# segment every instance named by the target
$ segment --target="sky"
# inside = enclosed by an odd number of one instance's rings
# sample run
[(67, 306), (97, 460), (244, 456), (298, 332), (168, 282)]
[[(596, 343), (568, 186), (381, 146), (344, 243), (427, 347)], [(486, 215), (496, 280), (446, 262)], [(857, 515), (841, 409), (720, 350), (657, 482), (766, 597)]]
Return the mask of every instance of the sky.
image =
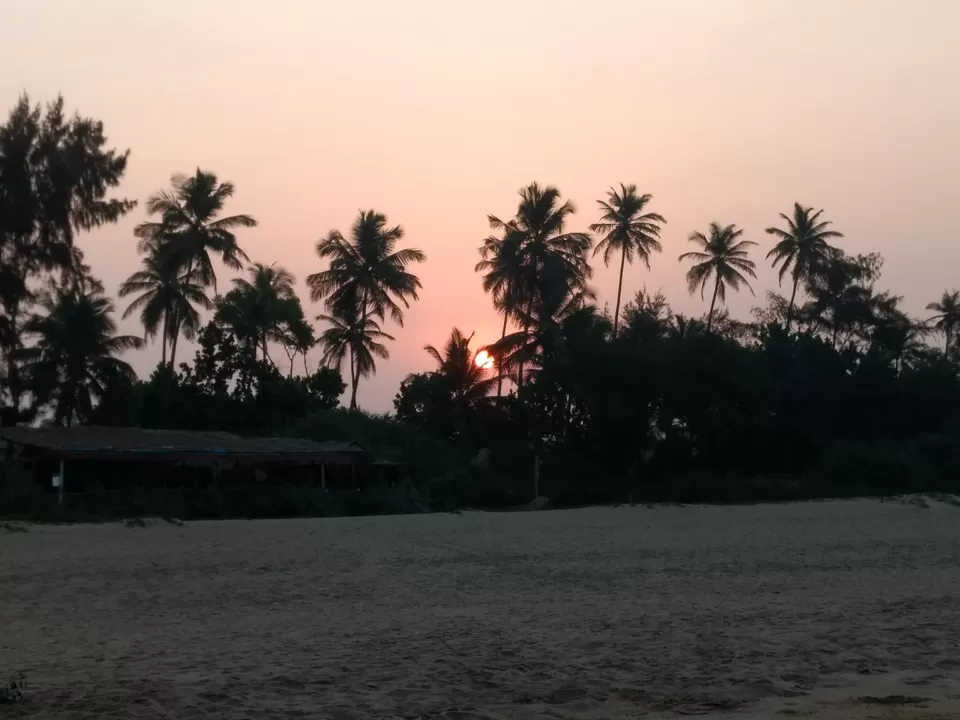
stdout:
[[(706, 303), (688, 293), (678, 255), (692, 248), (686, 238), (712, 221), (743, 227), (759, 269), (754, 291), (728, 297), (732, 315), (745, 318), (777, 280), (764, 257), (773, 240), (763, 232), (797, 201), (820, 208), (846, 237), (840, 244), (849, 253), (881, 252), (886, 260), (881, 284), (904, 296), (906, 309), (917, 315), (945, 289), (960, 287), (960, 240), (953, 205), (960, 196), (960, 42), (960, 3), (953, 0), (489, 0), (482, 3), (380, 0), (168, 0), (162, 4), (119, 0), (0, 0), (0, 114), (24, 92), (44, 103), (63, 93), (68, 108), (103, 121), (111, 146), (132, 151), (120, 194), (141, 202), (123, 221), (80, 238), (88, 261), (111, 293), (139, 265), (133, 228), (146, 217), (142, 201), (178, 174), (202, 167), (238, 187), (228, 211), (254, 215), (260, 226), (239, 232), (238, 241), (254, 261), (279, 264), (293, 272), (306, 301), (305, 275), (324, 269), (314, 244), (333, 227), (347, 231), (359, 209), (375, 208), (406, 230), (405, 244), (425, 251), (428, 262), (415, 268), (424, 286), (402, 329), (389, 323), (391, 357), (359, 391), (361, 406), (386, 412), (404, 376), (432, 367), (423, 344), (441, 345), (455, 325), (483, 344), (499, 337), (500, 323), (473, 270), (490, 213), (507, 218), (516, 210), (517, 190), (532, 181), (556, 185), (579, 209), (570, 228), (584, 230), (597, 219), (596, 201), (613, 185), (625, 181), (654, 196), (650, 209), (666, 216), (662, 254), (654, 257), (651, 271), (636, 263), (624, 275), (625, 298), (641, 287), (663, 291), (678, 312), (701, 314)], [(598, 256), (594, 283), (601, 305), (615, 302), (617, 264), (605, 269)], [(159, 345), (126, 357), (144, 378), (159, 360)], [(120, 324), (129, 333), (142, 333), (133, 316)], [(178, 359), (192, 359), (193, 349), (181, 343)], [(229, 288), (230, 271), (220, 270), (220, 288)], [(323, 311), (307, 301), (308, 318)]]

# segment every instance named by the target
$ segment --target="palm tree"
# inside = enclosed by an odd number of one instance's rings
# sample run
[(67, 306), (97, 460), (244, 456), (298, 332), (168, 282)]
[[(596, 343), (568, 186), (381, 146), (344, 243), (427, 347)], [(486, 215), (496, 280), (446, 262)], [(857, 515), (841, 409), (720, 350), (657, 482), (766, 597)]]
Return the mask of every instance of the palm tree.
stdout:
[(714, 277), (714, 287), (708, 317), (707, 330), (712, 329), (716, 300), (725, 301), (727, 285), (738, 291), (742, 283), (753, 293), (746, 276), (756, 278), (754, 263), (747, 258), (747, 247), (757, 244), (751, 241), (737, 241), (744, 231), (733, 224), (724, 227), (715, 222), (710, 225), (709, 237), (700, 232), (693, 232), (688, 240), (701, 246), (704, 250), (685, 253), (679, 257), (679, 261), (692, 260), (697, 261), (687, 273), (688, 288), (691, 294), (699, 288), (703, 299), (709, 279)]
[[(475, 265), (475, 272), (483, 272), (482, 288), (492, 295), (494, 307), (503, 315), (503, 323), (501, 339), (506, 336), (508, 322), (511, 317), (516, 317), (520, 309), (520, 280), (523, 276), (522, 235), (512, 227), (506, 227), (501, 237), (494, 235), (487, 237), (479, 250), (482, 260)], [(502, 396), (503, 368), (502, 357), (496, 357), (497, 369), (497, 396)], [(491, 222), (502, 223), (498, 219), (491, 218)]]
[(302, 356), (303, 361), (304, 377), (308, 377), (310, 373), (307, 363), (307, 354), (317, 343), (313, 327), (306, 320), (298, 298), (296, 300), (297, 310), (294, 318), (285, 323), (283, 330), (283, 336), (280, 342), (283, 346), (290, 362), (289, 377), (293, 376), (295, 359), (298, 354)]
[(897, 307), (902, 297), (881, 295), (876, 299), (875, 324), (870, 339), (870, 347), (872, 351), (882, 353), (887, 356), (898, 376), (903, 372), (904, 368), (913, 367), (930, 349), (922, 339), (931, 331), (928, 326), (914, 321)]
[[(552, 186), (542, 187), (535, 182), (519, 191), (521, 198), (515, 218), (506, 222), (492, 215), (487, 217), (492, 229), (504, 231), (504, 243), (501, 247), (515, 256), (504, 258), (502, 265), (514, 273), (503, 290), (510, 293), (502, 296), (517, 306), (513, 313), (528, 319), (532, 316), (545, 268), (549, 265), (555, 270), (560, 267), (566, 285), (574, 291), (589, 295), (588, 280), (593, 274), (587, 258), (593, 240), (587, 232), (565, 232), (565, 225), (576, 210), (570, 201), (562, 202), (559, 190)], [(522, 366), (518, 375), (518, 382), (523, 383)], [(525, 324), (522, 332), (529, 334), (530, 326)]]
[[(146, 254), (161, 253), (165, 261), (171, 262), (193, 282), (216, 289), (217, 283), (211, 255), (216, 255), (228, 268), (239, 270), (248, 259), (238, 244), (234, 231), (239, 228), (250, 228), (258, 225), (254, 218), (244, 214), (220, 217), (227, 201), (236, 190), (231, 182), (220, 183), (215, 174), (198, 168), (193, 176), (187, 177), (175, 175), (171, 178), (172, 189), (159, 191), (148, 199), (146, 206), (149, 215), (160, 215), (158, 221), (145, 222), (136, 227), (135, 234), (140, 240), (138, 251)], [(171, 367), (175, 362), (176, 347), (183, 319), (175, 315), (170, 322), (173, 334), (171, 349)]]
[(264, 361), (274, 364), (268, 349), (269, 341), (283, 343), (286, 339), (290, 325), (303, 319), (302, 309), (294, 293), (294, 276), (283, 268), (256, 263), (248, 269), (250, 280), (239, 278), (233, 280), (234, 288), (217, 301), (216, 321), (231, 331), (241, 345), (246, 348), (253, 360), (260, 351)]
[(493, 216), (489, 217), (491, 228), (520, 234), (522, 271), (519, 287), (523, 303), (529, 305), (534, 299), (538, 277), (545, 264), (553, 260), (560, 260), (571, 287), (585, 288), (593, 272), (586, 257), (592, 245), (592, 238), (588, 233), (576, 232), (564, 232), (565, 225), (577, 210), (571, 201), (560, 203), (560, 190), (551, 186), (541, 187), (535, 182), (520, 191), (521, 200), (515, 218), (507, 224)]
[(108, 383), (119, 377), (132, 382), (136, 377), (132, 367), (113, 356), (123, 351), (142, 347), (143, 341), (139, 337), (115, 335), (116, 325), (112, 317), (113, 307), (110, 300), (95, 292), (65, 290), (44, 298), (41, 304), (47, 314), (33, 317), (26, 325), (26, 331), (35, 337), (35, 344), (25, 353), (28, 361), (26, 369), (34, 393), (42, 402), (53, 401), (55, 422), (69, 426), (74, 420), (89, 417), (94, 408), (94, 401), (102, 396)]
[[(825, 265), (819, 268), (815, 274), (807, 279), (807, 291), (812, 298), (808, 310), (802, 313), (812, 318), (811, 328), (814, 332), (824, 326), (830, 333), (831, 344), (834, 349), (843, 349), (857, 327), (869, 324), (872, 314), (870, 304), (872, 293), (869, 286), (869, 271), (859, 259), (846, 257), (841, 251), (835, 251)], [(847, 336), (841, 340), (842, 331)]]
[(796, 294), (799, 282), (826, 265), (835, 250), (827, 241), (833, 238), (843, 238), (842, 233), (828, 229), (832, 222), (819, 220), (823, 210), (814, 211), (812, 207), (804, 207), (795, 202), (792, 218), (781, 212), (780, 217), (787, 222), (787, 229), (768, 227), (765, 232), (781, 239), (767, 255), (767, 259), (773, 258), (773, 268), (779, 263), (779, 279), (781, 283), (792, 267), (793, 286), (787, 312), (786, 329), (789, 334), (793, 316)]
[[(200, 317), (194, 305), (209, 310), (213, 306), (202, 286), (176, 267), (172, 262), (166, 261), (155, 251), (142, 259), (143, 269), (134, 273), (120, 286), (119, 297), (140, 293), (123, 312), (123, 319), (140, 310), (139, 316), (145, 332), (145, 339), (154, 338), (161, 327), (162, 365), (167, 365), (167, 346), (182, 329), (187, 339), (192, 339), (200, 325)], [(173, 318), (179, 318), (179, 329), (173, 326)]]
[(436, 374), (443, 379), (444, 385), (448, 388), (458, 412), (461, 416), (477, 403), (487, 396), (497, 379), (486, 375), (486, 371), (476, 363), (476, 353), (469, 347), (474, 334), (467, 337), (456, 327), (452, 331), (444, 346), (442, 352), (432, 345), (427, 345), (423, 347), (437, 363)]
[[(417, 300), (421, 283), (418, 277), (405, 269), (409, 264), (423, 262), (426, 256), (418, 249), (395, 249), (404, 234), (401, 226), (387, 227), (386, 216), (373, 210), (362, 211), (354, 223), (349, 241), (336, 229), (316, 244), (319, 258), (330, 261), (326, 270), (308, 276), (307, 281), (314, 302), (324, 299), (328, 315), (348, 324), (354, 333), (380, 332), (379, 324), (368, 325), (368, 319), (377, 318), (385, 321), (387, 313), (402, 327), (404, 308), (409, 308), (411, 300)], [(375, 364), (358, 359), (350, 364), (354, 404), (359, 378), (375, 370)]]
[(518, 312), (518, 321), (523, 329), (507, 335), (486, 349), (497, 357), (503, 357), (502, 363), (505, 368), (516, 368), (518, 372), (517, 383), (522, 386), (525, 365), (530, 365), (534, 368), (542, 367), (545, 359), (553, 354), (562, 342), (562, 325), (580, 311), (595, 312), (595, 308), (585, 303), (594, 297), (590, 290), (570, 285), (559, 261), (548, 262), (540, 281), (537, 294), (533, 303)]
[(368, 377), (376, 372), (375, 357), (389, 359), (389, 350), (380, 340), (394, 340), (393, 337), (380, 330), (380, 326), (373, 318), (368, 316), (362, 319), (355, 315), (342, 316), (321, 314), (316, 319), (326, 321), (330, 326), (321, 333), (317, 343), (324, 349), (321, 362), (325, 365), (339, 370), (348, 354), (350, 359), (351, 394), (350, 409), (357, 410), (357, 389), (360, 377)]
[(248, 268), (249, 280), (238, 278), (233, 280), (234, 286), (248, 289), (255, 292), (262, 297), (272, 299), (276, 298), (287, 299), (294, 297), (295, 293), (294, 287), (295, 279), (292, 273), (282, 267), (277, 267), (275, 263), (268, 266), (261, 263), (255, 263)]
[(950, 350), (955, 331), (960, 321), (960, 292), (954, 290), (949, 292), (944, 291), (940, 301), (928, 304), (925, 309), (938, 313), (929, 319), (935, 322), (933, 326), (935, 330), (943, 333), (945, 337), (945, 353)]
[[(239, 278), (233, 280), (234, 286), (242, 294), (251, 298), (257, 317), (257, 344), (261, 349), (265, 360), (270, 359), (267, 347), (268, 341), (282, 342), (285, 336), (285, 326), (297, 320), (297, 310), (299, 304), (296, 300), (294, 287), (295, 279), (292, 273), (281, 267), (273, 265), (267, 266), (261, 263), (256, 263), (247, 269), (251, 280)], [(302, 308), (299, 313), (302, 318)]]
[(609, 266), (610, 261), (617, 252), (621, 255), (617, 297), (613, 323), (613, 337), (616, 337), (619, 319), (624, 268), (626, 261), (633, 263), (634, 255), (641, 259), (649, 271), (651, 252), (662, 252), (662, 246), (659, 240), (661, 225), (667, 222), (660, 214), (643, 212), (652, 198), (649, 193), (638, 197), (636, 185), (627, 186), (621, 183), (619, 192), (612, 188), (608, 192), (608, 201), (598, 200), (603, 220), (590, 226), (590, 230), (604, 237), (594, 249), (594, 256), (602, 250), (605, 265)]

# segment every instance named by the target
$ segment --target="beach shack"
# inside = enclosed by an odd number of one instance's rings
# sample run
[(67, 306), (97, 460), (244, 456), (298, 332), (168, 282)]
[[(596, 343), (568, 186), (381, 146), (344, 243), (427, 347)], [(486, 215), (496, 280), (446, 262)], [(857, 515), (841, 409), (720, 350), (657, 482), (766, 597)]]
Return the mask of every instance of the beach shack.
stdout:
[(241, 487), (266, 489), (279, 485), (335, 491), (360, 491), (381, 479), (384, 472), (371, 454), (357, 443), (336, 441), (322, 442), (287, 437), (246, 437), (223, 432), (168, 430), (121, 427), (80, 426), (76, 427), (10, 427), (0, 429), (3, 457), (0, 496), (10, 502), (26, 493), (39, 493), (61, 505), (70, 496), (108, 496), (113, 493), (177, 491), (181, 493), (223, 491)]

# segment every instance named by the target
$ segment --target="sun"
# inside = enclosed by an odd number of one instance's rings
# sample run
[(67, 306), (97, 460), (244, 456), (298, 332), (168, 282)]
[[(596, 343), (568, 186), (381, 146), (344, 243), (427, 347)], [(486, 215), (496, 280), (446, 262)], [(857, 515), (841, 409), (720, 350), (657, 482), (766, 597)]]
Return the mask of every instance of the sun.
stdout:
[(475, 362), (476, 366), (482, 369), (491, 369), (494, 364), (494, 359), (492, 355), (485, 350), (481, 350), (475, 357)]

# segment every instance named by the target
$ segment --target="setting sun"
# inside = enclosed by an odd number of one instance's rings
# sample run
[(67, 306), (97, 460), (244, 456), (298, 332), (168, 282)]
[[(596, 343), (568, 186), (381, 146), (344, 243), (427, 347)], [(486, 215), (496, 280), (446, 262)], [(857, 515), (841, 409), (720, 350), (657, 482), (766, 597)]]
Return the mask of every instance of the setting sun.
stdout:
[(494, 364), (494, 358), (486, 350), (482, 350), (475, 356), (475, 363), (479, 368), (486, 369), (491, 369)]

